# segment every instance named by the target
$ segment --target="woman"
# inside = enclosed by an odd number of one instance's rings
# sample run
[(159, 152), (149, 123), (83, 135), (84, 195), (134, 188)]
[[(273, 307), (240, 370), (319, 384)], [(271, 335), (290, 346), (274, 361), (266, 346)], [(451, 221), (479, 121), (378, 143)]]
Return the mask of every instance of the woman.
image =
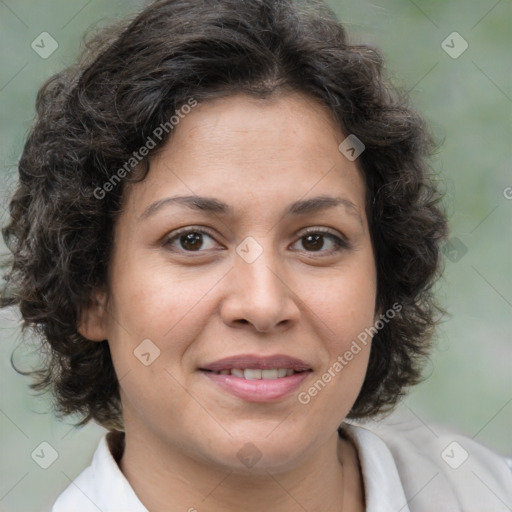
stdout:
[(25, 323), (38, 331), (49, 356), (36, 374), (38, 389), (53, 388), (61, 414), (82, 413), (84, 423), (93, 420), (111, 431), (99, 444), (92, 463), (57, 500), (52, 511), (199, 511), (206, 510), (345, 511), (510, 510), (512, 476), (502, 458), (470, 440), (449, 434), (429, 443), (419, 433), (357, 426), (349, 421), (370, 419), (393, 408), (409, 386), (418, 382), (440, 311), (430, 290), (440, 271), (439, 247), (447, 232), (445, 216), (425, 161), (431, 147), (424, 123), (384, 81), (380, 54), (370, 47), (350, 45), (342, 26), (322, 4), (264, 0), (168, 1), (154, 2), (130, 22), (108, 30), (92, 42), (78, 65), (51, 78), (38, 93), (38, 119), (27, 141), (19, 164), (20, 184), (11, 202), (11, 220), (3, 235), (14, 256), (8, 279), (11, 303), (19, 304)]

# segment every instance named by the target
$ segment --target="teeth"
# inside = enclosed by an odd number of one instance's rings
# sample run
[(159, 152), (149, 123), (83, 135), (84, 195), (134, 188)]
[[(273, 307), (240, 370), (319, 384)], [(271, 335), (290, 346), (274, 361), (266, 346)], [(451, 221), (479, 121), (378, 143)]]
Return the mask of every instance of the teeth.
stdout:
[(278, 369), (240, 369), (222, 370), (216, 373), (222, 375), (230, 375), (249, 380), (273, 380), (279, 378), (283, 378), (289, 376), (291, 376), (296, 373), (293, 369), (282, 368)]
[(244, 378), (248, 380), (252, 380), (261, 379), (262, 377), (262, 370), (256, 369), (244, 369), (243, 372)]
[(262, 370), (261, 373), (262, 379), (277, 379), (278, 377), (278, 369), (264, 369), (266, 370)]

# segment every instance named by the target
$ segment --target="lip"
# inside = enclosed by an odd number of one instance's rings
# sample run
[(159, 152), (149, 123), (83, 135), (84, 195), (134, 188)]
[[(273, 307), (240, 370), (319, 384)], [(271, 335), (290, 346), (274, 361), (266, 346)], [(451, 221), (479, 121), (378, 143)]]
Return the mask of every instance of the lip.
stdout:
[[(248, 354), (234, 356), (222, 359), (206, 365), (200, 368), (202, 374), (222, 390), (243, 400), (251, 402), (272, 402), (280, 400), (297, 390), (305, 379), (309, 376), (312, 370), (309, 364), (299, 359), (284, 355), (260, 356)], [(292, 369), (299, 373), (275, 379), (260, 379), (250, 380), (232, 375), (222, 375), (214, 372), (233, 369), (248, 369), (274, 369), (283, 368)]]
[(215, 384), (225, 391), (233, 395), (246, 401), (255, 402), (270, 402), (282, 399), (297, 390), (304, 380), (310, 375), (310, 371), (304, 371), (290, 376), (269, 380), (247, 380), (242, 377), (238, 377), (231, 375), (224, 375), (203, 371), (202, 373)]
[(306, 362), (297, 358), (280, 354), (265, 356), (250, 354), (242, 354), (221, 359), (200, 367), (201, 370), (218, 371), (234, 369), (244, 369), (248, 368), (257, 369), (274, 369), (283, 368), (292, 369), (299, 372), (310, 370), (311, 366)]

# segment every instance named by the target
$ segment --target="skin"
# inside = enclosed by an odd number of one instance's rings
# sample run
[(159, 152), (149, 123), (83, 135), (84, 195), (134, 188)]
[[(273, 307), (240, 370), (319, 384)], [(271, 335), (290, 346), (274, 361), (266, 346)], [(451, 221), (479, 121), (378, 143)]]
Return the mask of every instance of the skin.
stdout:
[[(122, 212), (117, 220), (107, 291), (98, 293), (97, 304), (85, 313), (80, 329), (88, 339), (108, 340), (120, 385), (126, 432), (126, 448), (119, 466), (139, 497), (150, 512), (257, 510), (329, 512), (346, 511), (364, 511), (364, 492), (356, 451), (349, 442), (339, 439), (336, 431), (357, 398), (368, 365), (369, 343), (305, 406), (296, 397), (320, 378), (361, 332), (375, 322), (376, 268), (365, 209), (365, 184), (357, 164), (346, 159), (337, 148), (345, 138), (326, 109), (311, 98), (287, 91), (262, 100), (239, 94), (198, 104), (176, 127), (172, 138), (153, 159), (146, 180), (126, 186)], [(313, 370), (295, 393), (271, 403), (249, 402), (228, 394), (210, 381), (198, 368), (221, 358), (245, 353), (261, 355), (284, 354), (307, 361)], [(149, 206), (167, 197), (191, 195), (213, 197), (233, 208), (233, 216), (193, 210), (175, 203), (163, 205), (144, 216)], [(292, 202), (325, 195), (352, 202), (301, 215), (284, 215)], [(235, 250), (247, 236), (255, 238), (263, 252), (253, 263), (247, 263)], [(161, 354), (147, 367), (133, 353), (143, 339), (150, 339)], [(308, 228), (323, 228), (348, 243), (339, 249), (328, 234), (316, 246), (305, 237)], [(256, 447), (262, 458), (249, 469), (236, 455), (249, 441)], [(194, 247), (175, 236), (179, 228), (208, 231)]]

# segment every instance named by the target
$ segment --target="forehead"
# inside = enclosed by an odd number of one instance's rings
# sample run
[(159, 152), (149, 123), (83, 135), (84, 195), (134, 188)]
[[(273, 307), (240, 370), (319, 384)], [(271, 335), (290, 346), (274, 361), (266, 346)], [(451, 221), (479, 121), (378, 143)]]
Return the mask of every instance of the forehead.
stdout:
[(288, 93), (264, 99), (255, 98), (242, 94), (219, 98), (201, 103), (181, 118), (168, 141), (151, 159), (149, 173), (143, 182), (129, 185), (127, 195), (140, 216), (147, 207), (147, 203), (165, 199), (169, 195), (203, 195), (211, 197), (222, 197), (224, 203), (247, 208), (251, 204), (267, 202), (289, 203), (312, 196), (343, 193), (346, 199), (362, 207), (365, 194), (364, 180), (356, 162), (348, 161), (337, 148), (345, 137), (328, 109), (317, 100), (297, 93)]

